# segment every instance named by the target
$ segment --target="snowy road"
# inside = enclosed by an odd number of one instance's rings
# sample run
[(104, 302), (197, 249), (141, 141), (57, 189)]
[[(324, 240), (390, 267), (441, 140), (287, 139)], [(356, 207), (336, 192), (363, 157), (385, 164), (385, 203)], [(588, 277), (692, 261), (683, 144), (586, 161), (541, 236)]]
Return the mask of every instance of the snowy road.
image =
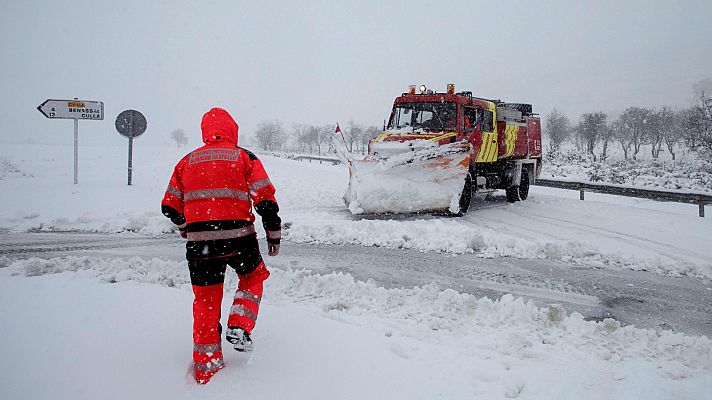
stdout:
[[(387, 288), (402, 287), (407, 288), (435, 283), (442, 289), (451, 288), (459, 292), (497, 298), (507, 293), (533, 300), (539, 304), (561, 303), (568, 311), (578, 311), (588, 319), (599, 320), (610, 317), (641, 328), (670, 329), (690, 334), (712, 336), (712, 282), (689, 277), (673, 277), (642, 271), (589, 268), (557, 261), (506, 257), (486, 259), (472, 254), (452, 255), (452, 254), (348, 245), (343, 246), (298, 244), (285, 242), (280, 257), (267, 259), (270, 266), (282, 269), (307, 269), (316, 273), (345, 272), (360, 280), (372, 279), (379, 285)], [(178, 261), (183, 260), (183, 241), (171, 235), (158, 237), (129, 234), (118, 235), (75, 233), (16, 233), (0, 232), (0, 256), (10, 260), (34, 257), (46, 258), (70, 256), (85, 256), (109, 258), (125, 258), (137, 256), (147, 259), (158, 257)]]

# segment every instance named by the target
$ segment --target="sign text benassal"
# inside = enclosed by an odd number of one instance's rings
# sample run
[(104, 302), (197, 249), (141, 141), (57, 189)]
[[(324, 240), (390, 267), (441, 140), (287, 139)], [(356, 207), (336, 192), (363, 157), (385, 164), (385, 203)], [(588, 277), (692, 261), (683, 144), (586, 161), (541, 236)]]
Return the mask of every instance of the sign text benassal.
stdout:
[(104, 107), (103, 102), (97, 101), (80, 100), (76, 99), (72, 100), (61, 100), (49, 99), (36, 108), (48, 118), (81, 119), (104, 120)]

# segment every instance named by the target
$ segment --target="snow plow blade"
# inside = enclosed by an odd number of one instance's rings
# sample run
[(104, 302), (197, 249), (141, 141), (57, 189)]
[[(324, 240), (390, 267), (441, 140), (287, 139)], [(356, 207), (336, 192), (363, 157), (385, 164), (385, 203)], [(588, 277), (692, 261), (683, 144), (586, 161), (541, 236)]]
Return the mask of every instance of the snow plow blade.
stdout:
[(410, 151), (392, 156), (386, 159), (378, 159), (370, 155), (361, 160), (347, 159), (350, 175), (349, 186), (343, 198), (352, 214), (373, 214), (435, 212), (458, 214), (460, 210), (459, 202), (469, 173), (471, 146), (468, 142), (458, 142), (417, 151)]

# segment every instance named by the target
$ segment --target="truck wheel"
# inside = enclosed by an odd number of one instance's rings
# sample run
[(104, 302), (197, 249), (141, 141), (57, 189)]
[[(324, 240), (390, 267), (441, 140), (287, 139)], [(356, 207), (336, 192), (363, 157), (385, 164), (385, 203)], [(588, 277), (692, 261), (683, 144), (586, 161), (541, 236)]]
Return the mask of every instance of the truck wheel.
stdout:
[(528, 170), (524, 168), (523, 170), (522, 168), (522, 175), (518, 192), (519, 196), (519, 199), (523, 201), (527, 199), (529, 191), (530, 185)]
[(527, 169), (523, 167), (519, 186), (513, 187), (506, 189), (506, 193), (507, 201), (511, 203), (518, 201), (522, 201), (527, 199), (529, 191), (530, 182), (529, 181), (529, 175)]
[(507, 200), (508, 202), (513, 203), (517, 201), (519, 201), (518, 192), (518, 187), (512, 187), (506, 189), (506, 194)]
[(467, 213), (469, 208), (472, 196), (472, 177), (469, 171), (466, 177), (465, 182), (462, 193), (459, 200), (459, 212), (455, 216), (461, 216)]

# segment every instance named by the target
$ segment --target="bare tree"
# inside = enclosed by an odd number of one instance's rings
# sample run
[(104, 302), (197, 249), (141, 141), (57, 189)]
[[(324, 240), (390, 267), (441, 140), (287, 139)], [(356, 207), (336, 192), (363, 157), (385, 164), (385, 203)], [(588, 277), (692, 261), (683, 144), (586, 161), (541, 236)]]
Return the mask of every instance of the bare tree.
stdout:
[(599, 141), (602, 145), (602, 149), (600, 155), (600, 161), (605, 161), (608, 157), (608, 151), (609, 143), (614, 140), (614, 131), (611, 126), (605, 122), (606, 115), (604, 113), (604, 119), (603, 123), (599, 126)]
[(310, 153), (313, 153), (315, 148), (318, 153), (320, 153), (320, 148), (321, 144), (318, 137), (319, 136), (318, 127), (313, 125), (307, 125), (305, 129), (304, 135), (307, 142)]
[(586, 152), (593, 156), (595, 162), (597, 158), (594, 151), (598, 143), (605, 138), (607, 142), (608, 135), (604, 132), (608, 129), (606, 123), (606, 114), (602, 112), (596, 112), (592, 113), (584, 113), (581, 117), (578, 128), (578, 133), (586, 148)]
[(658, 111), (658, 129), (660, 137), (660, 141), (657, 149), (655, 158), (657, 158), (662, 151), (662, 145), (665, 144), (672, 157), (675, 161), (674, 145), (678, 142), (680, 135), (679, 122), (678, 113), (668, 107), (664, 107)]
[(653, 110), (647, 120), (647, 129), (648, 141), (651, 146), (651, 154), (654, 159), (657, 159), (662, 150), (662, 146), (664, 139), (664, 131), (669, 126), (662, 126), (665, 124), (667, 125), (666, 118), (670, 121), (672, 120), (672, 110), (664, 106), (663, 109), (657, 111)]
[(360, 124), (356, 123), (352, 120), (349, 120), (344, 133), (347, 144), (347, 149), (351, 152), (358, 150), (354, 148), (361, 143), (361, 138), (364, 133), (364, 128)]
[(633, 160), (637, 160), (637, 155), (647, 140), (648, 121), (652, 111), (649, 109), (637, 107), (628, 107), (619, 118), (621, 122), (626, 135), (629, 135), (629, 139), (632, 146), (633, 153), (632, 156)]
[(696, 82), (692, 86), (693, 92), (697, 99), (701, 94), (706, 94), (709, 96), (712, 92), (712, 79), (706, 78)]
[(629, 154), (633, 141), (632, 129), (626, 124), (622, 116), (619, 116), (610, 126), (609, 128), (614, 139), (618, 141), (624, 153), (624, 157), (627, 161)]
[(712, 154), (712, 97), (708, 96), (704, 90), (699, 90), (697, 94), (696, 104), (686, 111), (685, 120), (686, 133), (685, 142), (692, 150), (702, 150)]
[(285, 138), (285, 134), (280, 122), (277, 119), (272, 121), (263, 121), (259, 123), (255, 132), (256, 139), (260, 148), (264, 150), (272, 151), (281, 149), (283, 146)]
[(545, 117), (545, 133), (549, 139), (550, 152), (555, 152), (559, 150), (561, 144), (569, 138), (572, 129), (570, 122), (567, 116), (561, 113), (555, 108)]
[(171, 134), (171, 138), (175, 141), (178, 147), (182, 147), (188, 143), (188, 137), (187, 137), (182, 129), (175, 129)]
[(308, 125), (295, 123), (292, 127), (292, 137), (295, 141), (297, 151), (302, 152), (307, 152), (312, 153), (312, 149), (313, 145), (309, 140), (307, 133)]
[(325, 124), (317, 128), (320, 136), (318, 136), (320, 143), (320, 148), (324, 150), (325, 154), (332, 153), (333, 151), (332, 141), (332, 137), (335, 131), (335, 124)]
[(334, 126), (330, 124), (320, 126), (318, 125), (307, 125), (305, 131), (306, 139), (308, 140), (310, 149), (315, 149), (317, 154), (321, 155), (324, 151), (329, 152), (330, 146), (331, 136), (334, 130)]
[(674, 151), (675, 146), (680, 143), (683, 138), (684, 140), (685, 130), (684, 111), (674, 111), (673, 114), (673, 120), (671, 125), (669, 129), (664, 132), (664, 141), (669, 152), (671, 154), (672, 160), (676, 160), (676, 154)]

